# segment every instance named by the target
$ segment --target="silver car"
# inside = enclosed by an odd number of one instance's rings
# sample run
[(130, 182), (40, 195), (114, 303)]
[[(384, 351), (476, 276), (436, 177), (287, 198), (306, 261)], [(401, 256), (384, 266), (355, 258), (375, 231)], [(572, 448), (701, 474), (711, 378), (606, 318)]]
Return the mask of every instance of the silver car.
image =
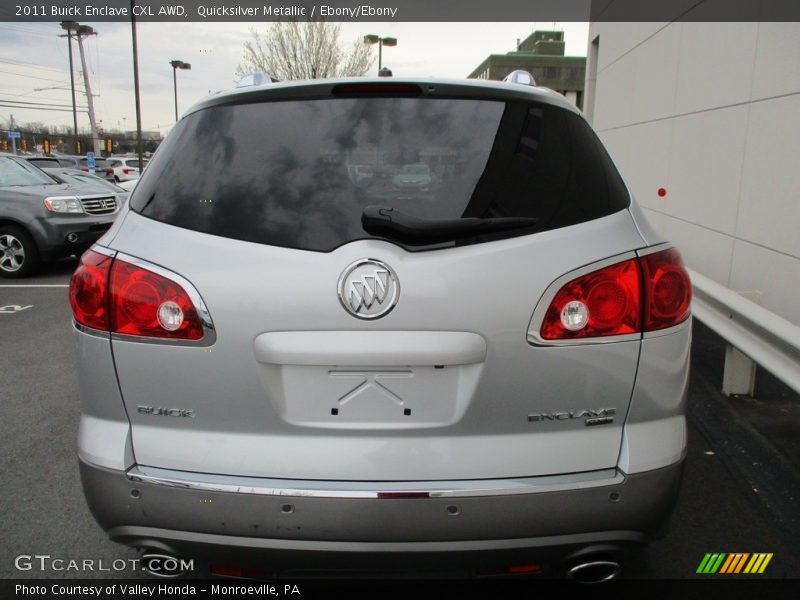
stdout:
[[(445, 571), (463, 574), (550, 573), (597, 581), (615, 576), (623, 552), (662, 532), (676, 498), (686, 447), (685, 405), (690, 346), (690, 282), (677, 250), (649, 227), (599, 140), (578, 110), (553, 91), (515, 83), (380, 78), (261, 85), (211, 96), (192, 107), (161, 145), (111, 230), (83, 256), (70, 287), (82, 399), (79, 452), (85, 496), (98, 523), (117, 542), (180, 557), (210, 557), (213, 573), (255, 565), (277, 576), (341, 569)], [(391, 175), (409, 164), (425, 164), (432, 176), (424, 192), (408, 188), (398, 194)], [(351, 175), (355, 164), (376, 174), (356, 182)]]

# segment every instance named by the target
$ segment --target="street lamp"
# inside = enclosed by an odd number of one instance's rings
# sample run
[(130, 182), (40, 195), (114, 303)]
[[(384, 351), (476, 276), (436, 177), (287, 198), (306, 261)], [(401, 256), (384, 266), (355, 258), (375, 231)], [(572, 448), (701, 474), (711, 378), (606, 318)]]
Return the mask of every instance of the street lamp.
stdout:
[(397, 39), (392, 37), (382, 37), (372, 34), (368, 34), (363, 37), (364, 43), (372, 45), (377, 43), (379, 46), (379, 64), (378, 66), (379, 72), (382, 67), (382, 48), (384, 45), (388, 47), (393, 47), (397, 45)]
[(173, 69), (173, 75), (175, 107), (175, 119), (177, 123), (178, 117), (177, 89), (176, 73), (177, 69), (187, 70), (191, 70), (191, 64), (184, 62), (180, 60), (173, 60), (169, 62)]

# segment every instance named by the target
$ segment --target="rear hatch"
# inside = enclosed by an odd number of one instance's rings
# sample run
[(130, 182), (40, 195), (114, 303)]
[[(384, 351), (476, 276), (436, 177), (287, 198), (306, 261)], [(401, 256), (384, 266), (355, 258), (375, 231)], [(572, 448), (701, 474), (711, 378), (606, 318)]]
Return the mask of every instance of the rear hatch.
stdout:
[[(140, 465), (196, 472), (295, 479), (391, 481), (505, 478), (588, 471), (614, 467), (619, 456), (622, 427), (636, 373), (639, 339), (600, 344), (538, 345), (527, 337), (534, 309), (554, 283), (573, 271), (612, 257), (627, 257), (643, 243), (629, 214), (627, 191), (598, 140), (581, 116), (542, 92), (488, 92), (486, 88), (408, 85), (384, 88), (368, 85), (295, 87), (228, 98), (194, 111), (177, 125), (154, 157), (131, 198), (131, 208), (109, 247), (179, 274), (197, 288), (213, 320), (214, 333), (198, 346), (114, 337), (112, 344), (120, 386), (132, 426), (133, 451)], [(586, 417), (603, 409), (614, 417), (588, 427)]]

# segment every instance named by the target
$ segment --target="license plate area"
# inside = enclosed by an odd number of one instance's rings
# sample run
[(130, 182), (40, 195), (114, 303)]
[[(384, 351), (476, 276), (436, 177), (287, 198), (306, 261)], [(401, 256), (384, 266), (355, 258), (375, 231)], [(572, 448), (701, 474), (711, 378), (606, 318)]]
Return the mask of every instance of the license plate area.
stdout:
[(263, 380), (276, 409), (286, 421), (296, 425), (335, 428), (395, 428), (445, 426), (459, 421), (471, 399), (479, 377), (480, 365), (394, 367), (349, 367), (293, 365), (262, 365)]

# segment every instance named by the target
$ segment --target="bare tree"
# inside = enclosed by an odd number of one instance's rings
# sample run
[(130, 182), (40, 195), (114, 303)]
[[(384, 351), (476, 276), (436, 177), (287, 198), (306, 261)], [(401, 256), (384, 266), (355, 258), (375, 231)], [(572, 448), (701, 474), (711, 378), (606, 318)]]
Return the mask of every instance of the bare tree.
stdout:
[(293, 80), (364, 75), (373, 63), (370, 47), (359, 40), (347, 47), (340, 42), (340, 25), (327, 21), (317, 20), (313, 21), (297, 21), (273, 22), (263, 34), (250, 28), (251, 39), (244, 42), (243, 62), (238, 65), (236, 71), (237, 79), (249, 73), (259, 71), (281, 80)]

